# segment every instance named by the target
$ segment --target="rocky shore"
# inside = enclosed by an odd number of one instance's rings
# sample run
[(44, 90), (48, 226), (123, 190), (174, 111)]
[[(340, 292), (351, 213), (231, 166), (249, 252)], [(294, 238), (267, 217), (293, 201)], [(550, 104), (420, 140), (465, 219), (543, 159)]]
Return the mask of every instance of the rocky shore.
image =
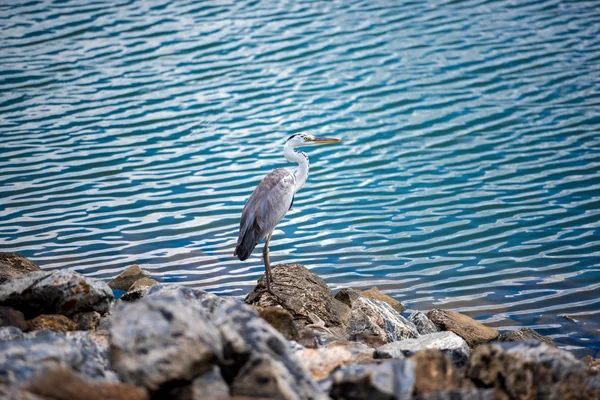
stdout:
[[(319, 277), (300, 264), (275, 265), (273, 295), (265, 291), (264, 276), (245, 299), (219, 297), (199, 289), (158, 283), (134, 265), (107, 284), (67, 270), (44, 271), (29, 260), (14, 253), (0, 253), (0, 399), (227, 399), (232, 398), (307, 399), (419, 399), (423, 400), (536, 399), (600, 399), (600, 362), (592, 358), (577, 360), (571, 353), (557, 348), (552, 339), (527, 329), (501, 334), (465, 315), (449, 310), (434, 309), (427, 312), (406, 312), (403, 305), (375, 288), (365, 291), (343, 289), (334, 294)], [(114, 291), (126, 292), (116, 301)]]

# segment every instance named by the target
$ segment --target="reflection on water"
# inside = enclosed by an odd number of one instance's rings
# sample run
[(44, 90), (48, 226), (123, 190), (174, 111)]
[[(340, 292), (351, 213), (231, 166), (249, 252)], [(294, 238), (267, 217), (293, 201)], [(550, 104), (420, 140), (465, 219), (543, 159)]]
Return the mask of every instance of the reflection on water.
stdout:
[[(335, 288), (378, 286), (407, 305), (422, 310), (438, 307), (460, 310), (502, 330), (524, 325), (554, 337), (564, 347), (595, 355), (599, 351), (600, 257), (600, 11), (593, 2), (490, 2), (468, 1), (390, 3), (385, 1), (284, 2), (268, 1), (203, 2), (170, 0), (91, 4), (87, 2), (13, 2), (0, 6), (0, 186), (0, 250), (21, 252), (47, 268), (72, 268), (92, 276), (107, 278), (137, 261), (161, 280), (199, 286), (215, 292), (242, 296), (263, 272), (259, 249), (245, 264), (232, 257), (242, 205), (261, 178), (273, 168), (288, 166), (281, 152), (286, 137), (301, 132), (342, 137), (345, 145), (308, 149), (312, 173), (271, 243), (272, 262), (303, 262)], [(570, 314), (578, 323), (561, 317)]]

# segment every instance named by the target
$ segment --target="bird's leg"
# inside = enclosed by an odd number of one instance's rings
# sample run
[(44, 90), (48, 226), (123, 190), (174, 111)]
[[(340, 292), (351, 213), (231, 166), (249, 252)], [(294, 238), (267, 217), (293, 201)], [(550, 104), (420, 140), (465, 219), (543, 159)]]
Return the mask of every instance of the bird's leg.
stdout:
[(271, 294), (273, 294), (270, 283), (271, 283), (272, 279), (271, 269), (270, 266), (269, 251), (268, 247), (272, 234), (272, 232), (267, 235), (265, 244), (263, 248), (263, 256), (265, 268), (266, 286), (267, 292)]

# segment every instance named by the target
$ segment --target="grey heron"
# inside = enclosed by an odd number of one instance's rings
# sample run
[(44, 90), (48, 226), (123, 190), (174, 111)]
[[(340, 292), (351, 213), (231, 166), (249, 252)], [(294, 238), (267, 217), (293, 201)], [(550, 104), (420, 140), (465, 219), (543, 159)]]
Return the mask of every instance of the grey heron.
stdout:
[(268, 247), (274, 229), (279, 222), (292, 207), (295, 193), (304, 185), (307, 179), (309, 170), (309, 162), (307, 154), (294, 149), (299, 146), (315, 144), (335, 143), (342, 142), (342, 139), (328, 138), (317, 138), (309, 134), (294, 134), (287, 139), (284, 148), (284, 156), (290, 162), (298, 163), (298, 169), (293, 173), (284, 168), (274, 170), (264, 177), (258, 186), (254, 190), (243, 209), (237, 243), (234, 253), (242, 262), (248, 258), (258, 243), (266, 238), (263, 253), (267, 291), (272, 294), (271, 287), (272, 278), (270, 264)]

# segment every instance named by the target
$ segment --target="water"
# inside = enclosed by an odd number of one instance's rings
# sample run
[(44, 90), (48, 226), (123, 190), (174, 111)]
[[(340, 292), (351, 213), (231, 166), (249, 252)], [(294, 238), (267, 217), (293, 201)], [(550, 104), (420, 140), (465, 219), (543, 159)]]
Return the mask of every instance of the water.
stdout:
[(304, 262), (333, 288), (377, 286), (413, 309), (447, 308), (464, 312), (502, 330), (530, 326), (580, 355), (600, 353), (600, 9), (595, 2), (527, 1), (483, 1), (411, 2), (367, 1), (299, 2), (259, 1), (205, 2), (172, 0), (93, 3), (82, 1), (10, 1), (0, 4), (0, 251), (19, 251), (48, 269), (69, 268), (106, 280), (133, 262), (139, 263), (159, 280), (197, 286), (216, 293), (241, 296), (250, 290), (263, 271), (259, 248), (246, 263), (232, 257), (241, 210), (247, 197), (265, 174), (276, 167), (295, 167), (284, 160), (281, 149), (287, 136), (301, 132), (344, 138), (344, 145), (307, 148), (311, 162), (309, 182), (296, 196), (294, 207), (278, 227), (271, 244), (272, 262)]

